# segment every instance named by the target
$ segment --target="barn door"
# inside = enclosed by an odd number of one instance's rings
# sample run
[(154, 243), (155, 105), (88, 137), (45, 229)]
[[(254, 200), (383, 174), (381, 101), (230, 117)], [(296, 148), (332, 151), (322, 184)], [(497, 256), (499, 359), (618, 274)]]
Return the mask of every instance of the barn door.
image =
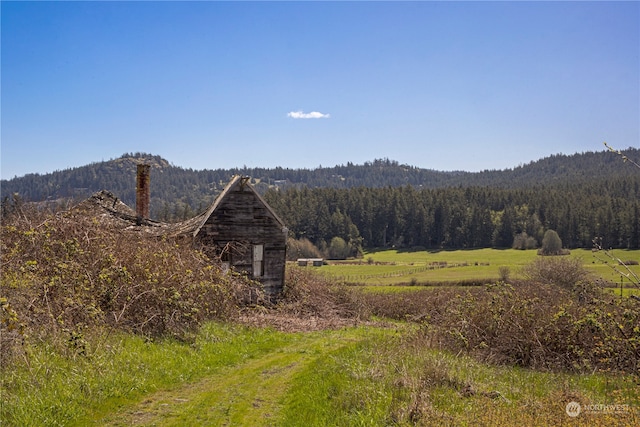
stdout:
[(264, 276), (264, 244), (253, 245), (253, 277), (256, 278)]

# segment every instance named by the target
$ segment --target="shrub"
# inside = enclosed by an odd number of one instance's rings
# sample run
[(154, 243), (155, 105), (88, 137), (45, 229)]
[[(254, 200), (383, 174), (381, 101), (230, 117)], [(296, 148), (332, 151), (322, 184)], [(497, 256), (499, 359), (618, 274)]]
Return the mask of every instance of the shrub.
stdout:
[(510, 268), (507, 266), (502, 266), (498, 268), (500, 281), (504, 282), (508, 282), (510, 278), (511, 272)]
[(353, 318), (368, 318), (368, 311), (360, 298), (346, 286), (335, 282), (309, 269), (292, 267), (287, 269), (285, 284), (282, 297), (277, 308), (282, 313), (291, 314), (302, 317), (312, 316), (326, 319)]
[(563, 251), (562, 242), (559, 236), (556, 231), (552, 230), (547, 230), (543, 237), (541, 249), (539, 251), (539, 255), (564, 255), (568, 253), (568, 251)]
[(593, 286), (581, 286), (581, 298), (576, 298), (574, 293), (556, 286), (521, 282), (517, 287), (502, 283), (479, 288), (468, 288), (464, 290), (436, 289), (404, 293), (366, 296), (373, 314), (398, 319), (410, 320), (422, 324), (420, 332), (416, 338), (418, 345), (447, 349), (455, 353), (463, 352), (486, 362), (547, 370), (565, 370), (579, 372), (592, 372), (596, 370), (635, 373), (640, 367), (640, 330), (638, 326), (640, 315), (633, 300), (615, 298)]
[(551, 284), (523, 282), (515, 286), (502, 283), (473, 288), (455, 289), (427, 289), (419, 291), (388, 294), (364, 293), (363, 297), (373, 315), (395, 319), (412, 321), (421, 324), (420, 332), (416, 338), (417, 345), (447, 349), (455, 353), (463, 352), (487, 362), (548, 370), (566, 370), (580, 372), (607, 371), (636, 372), (640, 367), (640, 313), (634, 300), (616, 298), (592, 283), (584, 281), (571, 290)]
[(299, 258), (321, 258), (323, 257), (321, 252), (312, 242), (305, 238), (297, 239), (288, 238), (287, 243), (287, 258), (290, 260), (295, 260)]
[(640, 316), (632, 301), (616, 299), (596, 288), (585, 288), (583, 298), (577, 301), (572, 293), (552, 285), (527, 284), (516, 287), (501, 284), (487, 287), (485, 293), (460, 295), (452, 302), (438, 312), (438, 316), (432, 316), (424, 331), (442, 346), (457, 351), (463, 350), (490, 362), (511, 364), (542, 369), (559, 369), (585, 372), (597, 369), (630, 372), (638, 372), (640, 356), (640, 331), (637, 326)]
[(389, 293), (369, 292), (361, 294), (361, 298), (373, 315), (396, 320), (403, 320), (418, 321), (430, 318), (436, 312), (446, 305), (449, 300), (454, 299), (457, 294), (461, 292), (460, 290), (448, 289), (437, 289), (426, 288), (409, 292), (399, 292)]
[[(234, 316), (241, 298), (254, 284), (241, 276), (222, 275), (219, 265), (188, 245), (167, 239), (145, 237), (139, 232), (125, 232), (71, 211), (56, 215), (37, 212), (6, 218), (1, 229), (2, 280), (1, 293), (15, 314), (15, 318), (24, 325), (25, 333), (35, 338), (60, 337), (75, 343), (81, 342), (83, 331), (89, 327), (113, 327), (150, 336), (171, 335), (181, 338), (207, 319), (224, 319)], [(0, 327), (7, 327), (4, 321)]]
[(522, 272), (525, 278), (530, 281), (537, 283), (557, 285), (563, 288), (570, 289), (577, 284), (587, 279), (589, 275), (581, 260), (576, 258), (558, 257), (544, 257), (536, 259), (531, 263), (523, 267)]
[(516, 235), (513, 242), (512, 249), (519, 249), (523, 250), (530, 249), (535, 249), (537, 246), (537, 240), (533, 237), (529, 236), (525, 231), (521, 233)]

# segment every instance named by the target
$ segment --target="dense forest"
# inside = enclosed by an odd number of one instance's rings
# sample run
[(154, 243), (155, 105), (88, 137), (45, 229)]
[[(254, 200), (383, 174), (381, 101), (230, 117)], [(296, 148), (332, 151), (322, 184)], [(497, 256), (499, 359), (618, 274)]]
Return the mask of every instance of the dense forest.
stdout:
[(640, 174), (639, 170), (639, 177), (596, 182), (591, 185), (541, 186), (524, 189), (500, 189), (485, 187), (459, 187), (439, 189), (417, 189), (411, 186), (378, 188), (361, 187), (349, 189), (315, 188), (291, 189), (284, 191), (269, 190), (265, 195), (266, 200), (284, 219), (297, 238), (306, 238), (320, 246), (336, 235), (355, 246), (440, 249), (493, 247), (500, 248), (512, 247), (533, 248), (541, 242), (545, 231), (551, 229), (557, 231), (566, 248), (592, 247), (594, 237), (602, 237), (604, 246), (619, 248), (640, 248)]
[[(532, 247), (540, 243), (543, 233), (549, 229), (556, 230), (566, 247), (591, 247), (594, 237), (601, 237), (605, 246), (620, 248), (640, 248), (640, 171), (609, 151), (569, 155), (556, 155), (510, 169), (478, 172), (443, 172), (417, 168), (383, 158), (360, 165), (350, 164), (318, 169), (226, 169), (196, 171), (175, 166), (160, 157), (142, 153), (126, 154), (116, 159), (49, 174), (31, 174), (1, 182), (3, 208), (16, 200), (64, 204), (71, 200), (80, 200), (101, 189), (108, 189), (132, 207), (135, 202), (135, 165), (142, 161), (152, 165), (151, 188), (151, 212), (153, 217), (165, 221), (185, 220), (207, 208), (234, 174), (250, 175), (255, 186), (289, 226), (293, 237), (307, 239), (322, 248), (337, 236), (354, 247), (443, 248), (508, 247)], [(630, 159), (640, 159), (640, 150), (629, 148), (622, 153)]]

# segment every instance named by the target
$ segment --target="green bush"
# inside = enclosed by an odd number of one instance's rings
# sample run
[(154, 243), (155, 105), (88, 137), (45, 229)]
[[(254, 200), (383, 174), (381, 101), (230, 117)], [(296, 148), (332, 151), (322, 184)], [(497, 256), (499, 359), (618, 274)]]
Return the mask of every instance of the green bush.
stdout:
[(547, 230), (544, 235), (542, 240), (542, 244), (538, 254), (542, 255), (564, 255), (568, 254), (568, 251), (562, 249), (562, 242), (557, 232), (553, 230)]
[(351, 249), (350, 247), (344, 239), (336, 236), (332, 238), (328, 248), (328, 259), (346, 259), (350, 255)]

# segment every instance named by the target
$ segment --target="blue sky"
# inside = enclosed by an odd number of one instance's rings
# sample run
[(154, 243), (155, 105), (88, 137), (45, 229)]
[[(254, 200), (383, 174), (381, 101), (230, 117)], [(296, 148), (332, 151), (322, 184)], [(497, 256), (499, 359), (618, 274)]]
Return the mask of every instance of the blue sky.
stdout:
[(14, 2), (1, 1), (1, 175), (4, 180), (29, 173), (45, 173), (114, 158), (128, 152), (146, 152), (161, 155), (175, 165), (195, 169), (266, 167), (312, 168), (387, 158), (428, 169), (473, 171), (510, 168), (554, 154), (604, 150), (603, 140), (617, 148), (640, 147), (640, 3), (632, 2)]

